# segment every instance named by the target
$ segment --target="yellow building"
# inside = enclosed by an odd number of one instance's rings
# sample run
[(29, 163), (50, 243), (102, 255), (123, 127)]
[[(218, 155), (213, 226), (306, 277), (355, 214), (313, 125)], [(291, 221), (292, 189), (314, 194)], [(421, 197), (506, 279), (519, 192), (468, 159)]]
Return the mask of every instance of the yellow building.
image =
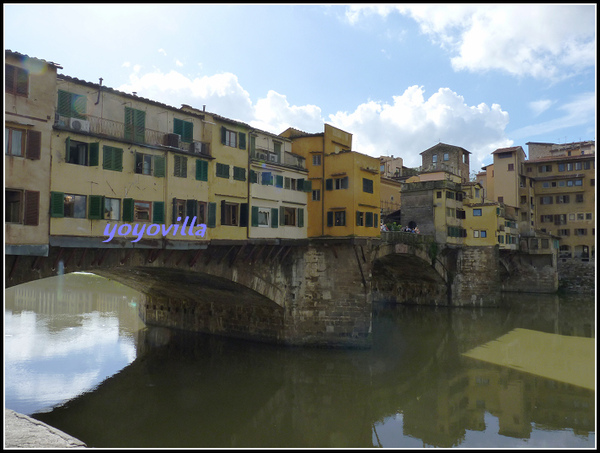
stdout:
[(58, 79), (58, 90), (52, 147), (52, 160), (50, 190), (50, 244), (62, 246), (91, 246), (95, 245), (112, 246), (134, 242), (139, 246), (155, 247), (163, 242), (168, 247), (180, 246), (184, 243), (197, 243), (210, 239), (210, 233), (192, 226), (210, 218), (208, 191), (211, 164), (210, 143), (206, 142), (205, 118), (156, 102), (117, 91), (104, 86), (60, 75)]
[(59, 65), (5, 49), (5, 247), (6, 252), (15, 255), (33, 255), (44, 256), (48, 254), (49, 234), (49, 222), (48, 215), (49, 205), (48, 188), (50, 184), (50, 147), (56, 99), (57, 69), (61, 68)]
[(379, 236), (380, 194), (380, 184), (379, 159), (351, 151), (353, 135), (325, 123), (323, 133), (310, 134), (290, 128), (283, 132), (281, 136), (291, 139), (293, 144), (293, 152), (304, 157), (307, 161), (308, 177), (311, 183), (311, 194), (308, 204), (308, 237), (327, 236), (363, 236), (372, 237)]

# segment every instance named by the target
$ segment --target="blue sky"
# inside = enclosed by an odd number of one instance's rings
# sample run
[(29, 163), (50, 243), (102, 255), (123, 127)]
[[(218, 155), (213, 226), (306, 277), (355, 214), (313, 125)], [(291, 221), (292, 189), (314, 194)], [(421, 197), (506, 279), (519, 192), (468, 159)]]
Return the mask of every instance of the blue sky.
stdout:
[(95, 83), (102, 77), (104, 85), (178, 107), (183, 103), (241, 121), (276, 134), (291, 126), (309, 132), (322, 132), (325, 121), (353, 134), (353, 150), (374, 156), (391, 155), (403, 157), (405, 166), (420, 166), (419, 153), (440, 142), (461, 146), (472, 153), (471, 172), (492, 161), (490, 153), (499, 148), (521, 145), (527, 153), (528, 141), (562, 143), (595, 139), (596, 109), (596, 4), (566, 5), (510, 4), (322, 5), (134, 4), (4, 4), (4, 48), (60, 64), (60, 73)]

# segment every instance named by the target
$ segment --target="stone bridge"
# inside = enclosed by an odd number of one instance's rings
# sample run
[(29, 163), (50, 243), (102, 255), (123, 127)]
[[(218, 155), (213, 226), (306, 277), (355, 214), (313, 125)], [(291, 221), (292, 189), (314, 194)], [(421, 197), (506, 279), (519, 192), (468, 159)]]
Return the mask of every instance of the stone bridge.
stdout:
[[(86, 271), (112, 279), (141, 292), (140, 317), (147, 324), (290, 345), (341, 347), (369, 347), (371, 342), (372, 303), (380, 301), (444, 305), (461, 303), (464, 272), (460, 269), (462, 250), (442, 248), (428, 237), (407, 233), (389, 233), (379, 238), (314, 238), (305, 240), (239, 241), (214, 241), (195, 249), (170, 249), (162, 245), (112, 241), (109, 245), (99, 242), (97, 247), (76, 247), (50, 246), (48, 256), (5, 255), (5, 283), (8, 287), (34, 280), (79, 271)], [(493, 292), (487, 287), (475, 289), (481, 293), (467, 300), (469, 304), (479, 304), (481, 298)]]

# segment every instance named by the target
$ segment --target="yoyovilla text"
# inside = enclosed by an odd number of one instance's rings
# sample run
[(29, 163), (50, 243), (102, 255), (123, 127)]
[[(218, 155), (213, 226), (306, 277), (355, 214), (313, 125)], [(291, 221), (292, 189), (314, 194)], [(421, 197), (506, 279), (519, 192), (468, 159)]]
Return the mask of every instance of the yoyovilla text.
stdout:
[[(133, 226), (129, 224), (123, 224), (117, 227), (116, 223), (110, 230), (111, 224), (107, 223), (103, 234), (109, 238), (102, 242), (109, 242), (113, 239), (115, 235), (123, 237), (133, 234), (138, 237), (130, 242), (137, 242), (143, 237), (144, 233), (149, 236), (157, 236), (160, 232), (164, 238), (171, 233), (174, 238), (179, 233), (180, 236), (187, 236), (204, 237), (206, 230), (206, 224), (202, 224), (194, 225), (198, 217), (193, 217), (190, 225), (188, 226), (189, 217), (186, 216), (182, 225), (176, 224), (171, 224), (168, 228), (163, 224), (134, 224)], [(177, 217), (177, 222), (181, 221), (181, 217)]]

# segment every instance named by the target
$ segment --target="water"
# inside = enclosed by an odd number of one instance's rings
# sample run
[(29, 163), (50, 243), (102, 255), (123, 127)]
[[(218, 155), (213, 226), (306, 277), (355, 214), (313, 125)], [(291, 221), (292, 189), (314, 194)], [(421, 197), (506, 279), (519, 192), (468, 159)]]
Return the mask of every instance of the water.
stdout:
[[(470, 309), (393, 306), (376, 309), (372, 350), (292, 349), (142, 326), (137, 316), (138, 294), (116, 283), (85, 273), (40, 281), (6, 290), (5, 316), (5, 407), (30, 415), (75, 436), (93, 447), (328, 447), (595, 448), (595, 391), (584, 387), (595, 370), (595, 302), (593, 297), (574, 297), (510, 295), (504, 308)], [(568, 348), (551, 348), (541, 355), (522, 346), (544, 333), (554, 334), (551, 341), (569, 339)], [(494, 351), (481, 359), (465, 354)], [(544, 364), (524, 372), (527, 362)]]

